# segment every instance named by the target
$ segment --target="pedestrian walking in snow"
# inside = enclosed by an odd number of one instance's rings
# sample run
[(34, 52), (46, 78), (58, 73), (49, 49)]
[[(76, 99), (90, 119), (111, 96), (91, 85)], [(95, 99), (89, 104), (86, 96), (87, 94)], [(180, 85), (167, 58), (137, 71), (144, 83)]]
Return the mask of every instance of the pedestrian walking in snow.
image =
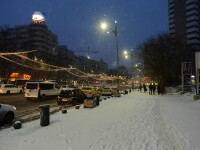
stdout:
[(153, 86), (150, 82), (149, 89), (149, 95), (152, 95)]
[(155, 95), (156, 87), (155, 82), (152, 87), (153, 93), (153, 95)]
[(146, 85), (144, 83), (143, 86), (144, 92), (148, 91), (147, 90)]

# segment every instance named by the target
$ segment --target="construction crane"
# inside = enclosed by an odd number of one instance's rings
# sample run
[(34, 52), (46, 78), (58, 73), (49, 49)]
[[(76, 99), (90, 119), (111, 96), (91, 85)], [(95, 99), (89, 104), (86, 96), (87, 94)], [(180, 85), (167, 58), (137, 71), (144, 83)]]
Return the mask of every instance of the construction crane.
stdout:
[(90, 53), (94, 53), (95, 54), (99, 52), (97, 51), (91, 51), (89, 47), (88, 46), (88, 50), (75, 50), (73, 51), (82, 52), (87, 52), (87, 58), (90, 59)]

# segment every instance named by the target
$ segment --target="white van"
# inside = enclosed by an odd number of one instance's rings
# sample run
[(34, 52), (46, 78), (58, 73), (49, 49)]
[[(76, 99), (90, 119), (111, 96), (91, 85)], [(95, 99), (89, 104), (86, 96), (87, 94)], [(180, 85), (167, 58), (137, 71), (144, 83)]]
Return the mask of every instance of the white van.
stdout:
[(0, 94), (5, 94), (9, 95), (10, 94), (18, 93), (22, 94), (23, 91), (22, 88), (20, 88), (12, 84), (0, 84)]
[(44, 100), (47, 97), (54, 96), (58, 96), (59, 94), (59, 85), (58, 87), (57, 83), (51, 82), (27, 82), (25, 88), (25, 95), (24, 97), (28, 100), (30, 100), (32, 98), (36, 98), (40, 100)]

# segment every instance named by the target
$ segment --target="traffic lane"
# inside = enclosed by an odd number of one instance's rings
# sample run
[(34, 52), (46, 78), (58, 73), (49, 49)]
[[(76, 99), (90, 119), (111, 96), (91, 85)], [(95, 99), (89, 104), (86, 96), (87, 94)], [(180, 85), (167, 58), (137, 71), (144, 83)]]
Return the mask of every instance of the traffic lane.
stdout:
[(17, 112), (21, 112), (34, 109), (39, 108), (40, 105), (47, 104), (57, 104), (57, 97), (55, 97), (49, 98), (43, 101), (37, 100), (39, 99), (26, 100), (26, 98), (24, 98), (24, 94), (15, 94), (11, 95), (0, 95), (0, 103), (4, 104), (8, 104), (16, 107), (17, 111)]

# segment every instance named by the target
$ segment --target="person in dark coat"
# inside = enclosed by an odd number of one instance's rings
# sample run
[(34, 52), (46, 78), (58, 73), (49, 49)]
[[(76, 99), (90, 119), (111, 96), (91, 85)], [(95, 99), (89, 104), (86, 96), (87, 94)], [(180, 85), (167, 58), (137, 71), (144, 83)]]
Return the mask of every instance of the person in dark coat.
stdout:
[(149, 95), (152, 95), (153, 86), (150, 82), (149, 89)]
[(147, 90), (146, 85), (144, 83), (143, 86), (144, 92), (148, 91)]
[(152, 87), (153, 93), (154, 96), (155, 94), (156, 87), (155, 82)]

